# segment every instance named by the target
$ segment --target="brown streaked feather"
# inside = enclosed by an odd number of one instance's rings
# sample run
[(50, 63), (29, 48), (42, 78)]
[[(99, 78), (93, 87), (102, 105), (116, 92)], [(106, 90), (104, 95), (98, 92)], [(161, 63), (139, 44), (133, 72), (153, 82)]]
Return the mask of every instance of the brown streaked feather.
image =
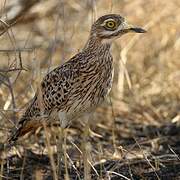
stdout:
[[(125, 24), (124, 18), (119, 15), (114, 14), (111, 14), (100, 17), (92, 26), (90, 36), (85, 46), (82, 51), (78, 53), (68, 61), (61, 66), (57, 67), (45, 76), (40, 86), (40, 93), (38, 92), (17, 125), (17, 129), (15, 129), (11, 135), (10, 141), (14, 141), (18, 139), (18, 137), (23, 135), (30, 131), (35, 129), (43, 123), (49, 123), (48, 120), (50, 118), (42, 118), (45, 117), (50, 117), (54, 114), (58, 114), (59, 120), (62, 126), (62, 127), (66, 127), (68, 122), (74, 120), (78, 117), (82, 115), (93, 111), (105, 98), (108, 94), (110, 90), (112, 85), (113, 75), (113, 59), (111, 55), (110, 50), (112, 40), (114, 40), (114, 36), (119, 37), (124, 33), (121, 28), (128, 28), (127, 23)], [(109, 19), (114, 19), (117, 24), (117, 29), (109, 31), (105, 27), (105, 21)]]

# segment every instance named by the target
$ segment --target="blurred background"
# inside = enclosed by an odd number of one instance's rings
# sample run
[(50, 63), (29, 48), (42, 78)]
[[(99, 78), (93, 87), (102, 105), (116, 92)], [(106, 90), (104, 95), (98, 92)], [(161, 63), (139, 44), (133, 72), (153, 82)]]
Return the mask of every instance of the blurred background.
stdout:
[[(96, 19), (102, 15), (109, 13), (116, 13), (126, 17), (127, 21), (132, 24), (140, 26), (149, 31), (145, 34), (128, 34), (117, 40), (112, 47), (112, 52), (114, 59), (115, 74), (113, 87), (110, 96), (104, 104), (95, 111), (94, 116), (96, 124), (92, 129), (98, 133), (98, 137), (104, 137), (103, 141), (110, 142), (114, 149), (106, 144), (106, 153), (117, 155), (117, 149), (123, 146), (136, 144), (136, 138), (140, 141), (151, 141), (148, 152), (152, 153), (152, 149), (156, 152), (162, 150), (161, 142), (158, 138), (162, 135), (168, 136), (176, 133), (180, 120), (180, 29), (180, 0), (145, 0), (67, 0), (0, 0), (0, 130), (0, 136), (3, 142), (10, 128), (14, 126), (26, 106), (25, 104), (34, 96), (39, 82), (46, 73), (51, 69), (63, 63), (79, 51), (84, 45), (88, 38), (91, 25)], [(102, 151), (102, 155), (106, 154)]]

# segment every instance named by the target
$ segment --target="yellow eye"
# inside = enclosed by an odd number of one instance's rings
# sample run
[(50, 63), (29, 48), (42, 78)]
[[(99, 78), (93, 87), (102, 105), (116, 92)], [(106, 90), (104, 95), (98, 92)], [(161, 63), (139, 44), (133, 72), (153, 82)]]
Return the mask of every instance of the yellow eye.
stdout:
[(107, 21), (105, 25), (108, 29), (115, 29), (116, 27), (116, 22), (111, 20), (109, 21)]

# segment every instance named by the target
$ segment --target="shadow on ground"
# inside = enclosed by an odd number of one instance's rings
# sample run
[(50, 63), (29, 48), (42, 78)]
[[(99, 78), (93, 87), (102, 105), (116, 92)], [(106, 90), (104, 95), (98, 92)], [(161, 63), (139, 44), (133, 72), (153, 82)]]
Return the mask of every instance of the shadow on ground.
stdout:
[[(121, 158), (103, 158), (103, 161), (95, 162), (91, 171), (91, 175), (92, 179), (129, 179), (162, 179), (166, 180), (171, 179), (176, 179), (180, 178), (180, 161), (179, 157), (180, 153), (180, 127), (178, 127), (174, 124), (168, 124), (160, 127), (151, 126), (147, 126), (143, 128), (138, 127), (134, 127), (134, 133), (132, 137), (122, 138), (120, 131), (117, 135), (116, 140), (121, 139), (119, 141), (119, 145), (122, 145), (125, 150), (122, 154)], [(49, 158), (46, 154), (38, 154), (29, 149), (25, 149), (21, 155), (13, 155), (9, 157), (4, 161), (3, 170), (3, 175), (4, 179), (34, 179), (38, 178), (48, 180), (53, 179), (52, 174), (52, 170)], [(83, 162), (78, 162), (72, 158), (74, 160), (68, 164), (68, 173), (70, 179), (83, 179)], [(103, 147), (108, 150), (109, 145), (109, 140), (111, 135), (108, 130), (106, 133), (104, 130), (104, 139), (97, 137), (91, 137), (90, 140), (94, 148), (93, 151), (96, 149), (96, 145), (99, 141), (103, 141)], [(61, 163), (61, 178), (59, 179), (64, 179), (65, 171), (65, 167), (63, 163)], [(56, 155), (54, 155), (55, 159), (57, 159)], [(67, 154), (69, 150), (68, 148)]]

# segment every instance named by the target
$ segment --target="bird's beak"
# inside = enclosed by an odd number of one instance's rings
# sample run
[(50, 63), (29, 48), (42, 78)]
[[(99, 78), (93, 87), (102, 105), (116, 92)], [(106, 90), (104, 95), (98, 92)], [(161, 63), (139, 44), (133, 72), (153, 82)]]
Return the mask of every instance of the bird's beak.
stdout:
[(146, 33), (147, 31), (139, 27), (132, 27), (128, 30), (138, 33)]
[(125, 22), (123, 24), (123, 28), (126, 32), (130, 32), (141, 33), (146, 33), (147, 31), (139, 27), (137, 27), (133, 25), (127, 24), (129, 23)]

